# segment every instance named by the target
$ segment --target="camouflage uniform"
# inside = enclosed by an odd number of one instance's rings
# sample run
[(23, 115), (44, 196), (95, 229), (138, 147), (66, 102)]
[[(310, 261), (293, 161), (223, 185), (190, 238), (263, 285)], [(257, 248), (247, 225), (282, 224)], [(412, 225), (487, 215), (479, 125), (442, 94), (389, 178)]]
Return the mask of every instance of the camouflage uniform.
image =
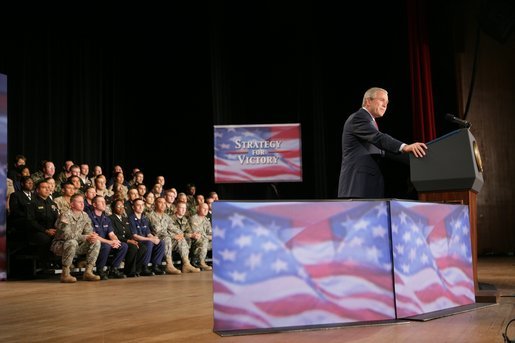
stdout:
[(60, 214), (62, 214), (66, 212), (71, 208), (69, 200), (67, 201), (63, 196), (59, 196), (54, 199), (54, 201), (56, 204), (58, 208)]
[(68, 210), (60, 216), (56, 223), (57, 233), (52, 243), (51, 250), (55, 254), (62, 257), (62, 262), (63, 266), (71, 266), (73, 259), (76, 255), (82, 255), (86, 254), (87, 265), (95, 265), (100, 249), (100, 241), (96, 241), (95, 243), (91, 243), (86, 240), (86, 235), (93, 232), (91, 220), (85, 212), (78, 214), (74, 214), (72, 210)]
[(175, 213), (176, 208), (175, 204), (168, 204), (167, 202), (167, 208), (165, 209), (165, 213), (169, 215), (171, 217), (173, 217)]
[(188, 235), (192, 233), (193, 232), (189, 221), (185, 214), (182, 218), (177, 217), (175, 214), (170, 218), (172, 218), (172, 222), (175, 227), (176, 231), (175, 232), (184, 234), (186, 239), (188, 243), (188, 246), (191, 246), (191, 242), (189, 237), (186, 237)]
[(159, 214), (153, 211), (146, 213), (151, 225), (151, 231), (153, 235), (158, 237), (160, 240), (164, 241), (165, 247), (165, 257), (171, 257), (172, 253), (172, 240), (171, 233), (169, 228), (172, 224), (171, 219), (168, 215), (164, 214)]
[(201, 234), (201, 238), (193, 241), (194, 251), (194, 255), (202, 260), (206, 258), (208, 250), (212, 249), (211, 248), (212, 242), (210, 238), (212, 235), (212, 229), (209, 220), (206, 216), (199, 216), (197, 213), (190, 218), (190, 224), (193, 232)]
[(33, 181), (34, 185), (36, 185), (45, 178), (43, 171), (39, 170), (30, 175)]
[(148, 217), (152, 224), (154, 232), (152, 232), (161, 239), (165, 239), (164, 237), (170, 237), (170, 244), (168, 247), (168, 243), (166, 240), (165, 255), (167, 256), (171, 256), (172, 252), (176, 251), (180, 254), (181, 258), (188, 257), (189, 253), (189, 247), (188, 243), (185, 239), (178, 241), (174, 239), (175, 235), (184, 233), (182, 231), (174, 226), (173, 222), (171, 217), (165, 214), (161, 216), (155, 212), (151, 212)]
[(195, 196), (191, 195), (188, 195), (187, 198), (187, 210), (185, 215), (189, 218), (190, 218), (197, 213), (197, 208), (198, 204), (196, 199)]
[(143, 214), (147, 215), (148, 218), (149, 216), (149, 214), (154, 212), (154, 206), (152, 205), (149, 206), (145, 201), (144, 211), (143, 209)]
[(103, 196), (105, 199), (110, 198), (114, 195), (114, 192), (110, 190), (106, 189), (102, 190), (96, 189), (96, 195)]
[(174, 239), (172, 242), (173, 244), (173, 249), (179, 252), (181, 256), (183, 262), (182, 273), (191, 272), (200, 272), (200, 269), (194, 267), (190, 264), (189, 255), (191, 243), (191, 238), (186, 236), (192, 233), (191, 227), (189, 221), (185, 215), (181, 219), (175, 215), (171, 216), (172, 224), (170, 228), (172, 236), (179, 234), (184, 234), (184, 239), (178, 241)]

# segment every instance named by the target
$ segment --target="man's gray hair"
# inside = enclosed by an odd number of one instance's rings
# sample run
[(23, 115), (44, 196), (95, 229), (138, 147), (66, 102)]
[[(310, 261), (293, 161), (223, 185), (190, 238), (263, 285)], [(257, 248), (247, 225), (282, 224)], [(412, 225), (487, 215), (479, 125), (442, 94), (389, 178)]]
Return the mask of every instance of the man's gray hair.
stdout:
[(365, 93), (363, 99), (362, 106), (365, 106), (366, 100), (366, 99), (373, 98), (375, 97), (376, 93), (380, 91), (385, 92), (388, 96), (388, 92), (385, 89), (377, 87), (371, 87), (373, 88), (369, 88)]

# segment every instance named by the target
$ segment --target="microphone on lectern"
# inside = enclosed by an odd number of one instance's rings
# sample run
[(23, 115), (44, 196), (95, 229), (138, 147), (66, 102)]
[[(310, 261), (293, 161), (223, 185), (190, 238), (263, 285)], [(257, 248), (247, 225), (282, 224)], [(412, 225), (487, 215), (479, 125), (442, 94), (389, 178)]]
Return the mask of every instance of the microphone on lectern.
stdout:
[(445, 114), (445, 119), (449, 121), (459, 125), (462, 127), (467, 128), (471, 127), (471, 123), (465, 120), (459, 118), (449, 113)]

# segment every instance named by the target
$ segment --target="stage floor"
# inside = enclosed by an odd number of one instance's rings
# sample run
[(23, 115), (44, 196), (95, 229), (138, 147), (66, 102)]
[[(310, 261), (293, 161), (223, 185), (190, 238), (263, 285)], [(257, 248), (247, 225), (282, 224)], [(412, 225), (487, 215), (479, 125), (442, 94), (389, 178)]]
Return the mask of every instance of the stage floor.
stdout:
[[(399, 325), (350, 326), (331, 329), (250, 335), (231, 337), (221, 337), (213, 332), (212, 272), (205, 272), (183, 275), (144, 277), (96, 282), (79, 281), (75, 284), (60, 284), (58, 276), (45, 279), (0, 282), (0, 342), (192, 342), (288, 342), (432, 342), (503, 342), (501, 334), (507, 322), (515, 316), (515, 257), (483, 257), (478, 260), (478, 276), (481, 285), (497, 289), (499, 302), (494, 305), (422, 322), (413, 321)], [(510, 330), (511, 338), (515, 339), (515, 326)]]

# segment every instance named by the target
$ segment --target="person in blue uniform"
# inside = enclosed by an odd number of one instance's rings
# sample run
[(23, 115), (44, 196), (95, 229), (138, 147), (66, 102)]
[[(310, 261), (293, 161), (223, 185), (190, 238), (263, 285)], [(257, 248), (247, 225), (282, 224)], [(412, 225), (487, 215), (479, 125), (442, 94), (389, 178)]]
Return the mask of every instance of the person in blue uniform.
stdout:
[(121, 198), (111, 203), (112, 214), (110, 217), (114, 232), (120, 241), (127, 243), (128, 249), (124, 263), (124, 272), (127, 277), (138, 277), (143, 269), (147, 249), (146, 245), (140, 243), (133, 238), (133, 236), (128, 218), (125, 214), (124, 207), (124, 202)]
[[(129, 215), (129, 222), (131, 226), (131, 230), (133, 234), (133, 238), (138, 241), (139, 244), (146, 245), (147, 249), (144, 261), (144, 267), (141, 273), (142, 276), (163, 275), (166, 273), (160, 267), (165, 255), (165, 243), (151, 233), (150, 222), (148, 218), (143, 214), (144, 208), (144, 201), (140, 198), (133, 201), (133, 213)], [(153, 269), (151, 271), (148, 267), (148, 262), (152, 262)]]
[[(96, 263), (96, 267), (97, 273), (102, 280), (106, 280), (110, 277), (115, 278), (125, 278), (125, 275), (118, 269), (121, 263), (124, 259), (128, 249), (127, 243), (121, 242), (113, 231), (113, 229), (110, 218), (105, 213), (106, 204), (105, 199), (101, 196), (95, 196), (92, 201), (92, 205), (94, 210), (90, 215), (94, 232), (96, 232), (101, 243), (100, 251)], [(112, 262), (107, 271), (104, 271), (110, 253), (114, 254)]]

